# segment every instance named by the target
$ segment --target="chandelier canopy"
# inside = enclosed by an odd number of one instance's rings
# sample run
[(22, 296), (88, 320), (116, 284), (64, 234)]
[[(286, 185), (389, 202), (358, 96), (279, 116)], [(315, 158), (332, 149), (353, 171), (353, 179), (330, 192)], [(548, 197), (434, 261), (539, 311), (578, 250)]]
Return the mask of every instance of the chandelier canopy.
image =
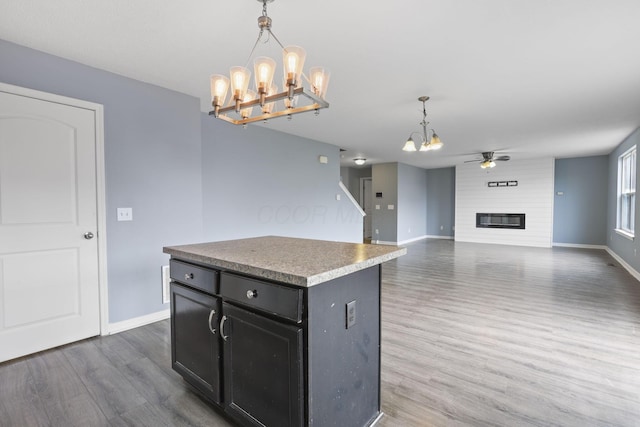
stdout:
[[(331, 72), (322, 67), (310, 67), (308, 77), (303, 70), (306, 57), (306, 51), (300, 46), (283, 46), (271, 29), (272, 20), (267, 14), (267, 4), (275, 0), (257, 0), (264, 4), (262, 14), (258, 19), (259, 34), (245, 66), (234, 66), (230, 68), (230, 75), (213, 74), (210, 79), (212, 105), (213, 109), (209, 114), (215, 117), (237, 125), (244, 125), (254, 122), (284, 116), (291, 118), (292, 115), (310, 111), (319, 114), (319, 110), (330, 106), (325, 99)], [(282, 49), (283, 61), (282, 92), (278, 92), (278, 87), (274, 80), (277, 61), (265, 56), (256, 57), (253, 64), (254, 76), (254, 88), (249, 90), (251, 71), (247, 68), (256, 48), (266, 31), (269, 37), (267, 41), (272, 37)], [(227, 96), (230, 88), (230, 95), (227, 103)]]

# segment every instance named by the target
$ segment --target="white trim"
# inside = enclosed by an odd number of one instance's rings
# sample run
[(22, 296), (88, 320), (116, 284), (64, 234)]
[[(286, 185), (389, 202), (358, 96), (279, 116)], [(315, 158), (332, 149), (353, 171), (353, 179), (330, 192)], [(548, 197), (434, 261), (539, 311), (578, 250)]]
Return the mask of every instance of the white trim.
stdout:
[(411, 239), (403, 240), (404, 241), (397, 242), (397, 245), (402, 245), (412, 243), (418, 241), (427, 239), (428, 237), (427, 235), (423, 235), (423, 236), (416, 237)]
[(170, 318), (170, 308), (165, 310), (161, 311), (138, 317), (114, 323), (109, 324), (109, 328), (108, 333), (104, 333), (101, 335), (110, 335), (122, 332)]
[(366, 214), (345, 185), (344, 185), (342, 181), (339, 181), (339, 186), (348, 198), (352, 203), (358, 210), (363, 217), (367, 215)]
[(616, 229), (613, 230), (619, 235), (629, 240), (633, 241), (634, 239), (634, 234), (629, 232), (625, 230), (616, 228)]
[(41, 100), (82, 108), (93, 111), (95, 116), (96, 172), (97, 224), (98, 248), (98, 279), (100, 306), (100, 332), (103, 336), (108, 331), (108, 292), (106, 228), (106, 207), (104, 137), (104, 107), (100, 104), (17, 86), (0, 82), (0, 91)]
[(387, 241), (376, 240), (372, 240), (372, 244), (386, 245), (397, 246), (398, 244), (397, 242)]
[(639, 281), (640, 281), (640, 273), (637, 271), (612, 250), (608, 247), (606, 247), (606, 251), (618, 262), (633, 276)]
[(561, 243), (554, 242), (553, 241), (552, 246), (557, 247), (579, 248), (587, 249), (591, 249), (606, 250), (608, 246), (604, 245), (597, 245), (583, 244)]
[(426, 238), (431, 239), (439, 239), (450, 240), (454, 240), (454, 236), (435, 235), (427, 235)]

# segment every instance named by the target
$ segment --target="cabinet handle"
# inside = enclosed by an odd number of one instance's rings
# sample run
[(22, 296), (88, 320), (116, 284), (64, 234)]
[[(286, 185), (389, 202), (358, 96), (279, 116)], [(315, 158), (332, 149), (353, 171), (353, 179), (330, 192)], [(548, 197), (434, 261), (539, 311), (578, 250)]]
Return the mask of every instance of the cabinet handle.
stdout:
[(184, 279), (187, 280), (193, 279), (194, 277), (193, 273), (187, 273), (184, 275)]
[(224, 341), (227, 341), (228, 336), (225, 336), (224, 333), (224, 325), (227, 319), (227, 315), (223, 315), (221, 320), (220, 323), (220, 334)]
[(212, 326), (212, 319), (215, 314), (215, 310), (213, 308), (210, 312), (209, 319), (209, 328), (212, 334), (215, 334), (216, 332), (216, 331)]
[(250, 299), (257, 298), (258, 295), (257, 290), (248, 290), (246, 293), (247, 298)]

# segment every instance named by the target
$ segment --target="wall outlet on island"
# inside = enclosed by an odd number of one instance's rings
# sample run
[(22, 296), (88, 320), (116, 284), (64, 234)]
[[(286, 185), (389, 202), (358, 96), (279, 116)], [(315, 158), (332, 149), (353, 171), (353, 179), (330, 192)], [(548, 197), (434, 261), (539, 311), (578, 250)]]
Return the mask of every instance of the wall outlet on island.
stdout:
[(375, 229), (375, 234), (379, 234), (379, 230), (377, 229)]

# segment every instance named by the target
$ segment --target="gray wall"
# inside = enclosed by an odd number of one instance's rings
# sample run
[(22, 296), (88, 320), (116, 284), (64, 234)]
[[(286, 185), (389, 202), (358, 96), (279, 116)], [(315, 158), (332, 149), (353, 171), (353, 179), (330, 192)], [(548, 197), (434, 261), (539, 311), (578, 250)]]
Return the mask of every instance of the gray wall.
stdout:
[[(276, 234), (332, 240), (361, 241), (362, 220), (352, 215), (353, 206), (343, 197), (338, 203), (339, 159), (336, 147), (269, 131), (263, 132), (268, 137), (259, 143), (256, 130), (250, 126), (246, 131), (202, 116), (197, 98), (130, 79), (0, 40), (0, 81), (6, 83), (102, 104), (105, 116), (106, 203), (109, 310), (109, 322), (113, 323), (164, 310), (169, 306), (162, 304), (160, 266), (168, 263), (168, 257), (162, 253), (162, 246), (253, 235)], [(133, 222), (116, 222), (116, 207), (133, 207)], [(329, 165), (319, 165), (316, 157), (321, 154), (329, 156)], [(293, 215), (287, 218), (287, 207)]]
[[(160, 266), (167, 263), (167, 257), (161, 252), (165, 244), (202, 240), (202, 199), (200, 153), (200, 121), (199, 102), (196, 98), (130, 79), (36, 51), (0, 40), (0, 81), (6, 83), (98, 103), (104, 105), (105, 132), (107, 253), (108, 261), (109, 319), (111, 323), (167, 309), (162, 303)], [(134, 220), (130, 222), (116, 222), (116, 207), (132, 207)]]
[[(617, 217), (617, 201), (618, 157), (623, 153), (634, 145), (640, 146), (640, 129), (637, 129), (618, 146), (608, 157), (609, 171), (608, 187), (607, 210), (607, 229), (608, 247), (632, 267), (637, 271), (640, 271), (640, 261), (637, 256), (638, 249), (640, 249), (639, 239), (630, 240), (620, 235), (615, 232)], [(639, 223), (640, 210), (638, 207), (638, 197), (636, 197), (635, 222), (636, 226), (635, 235), (640, 234), (640, 221)], [(636, 168), (636, 182), (640, 182), (638, 175), (640, 168)]]
[(398, 183), (397, 228), (397, 241), (400, 242), (420, 238), (426, 236), (427, 212), (427, 170), (420, 168), (400, 163), (398, 165)]
[(427, 170), (427, 230), (426, 234), (430, 236), (454, 237), (455, 213), (455, 167), (446, 168), (432, 169)]
[(355, 199), (360, 203), (360, 195), (361, 191), (360, 184), (360, 178), (372, 178), (372, 166), (364, 166), (362, 167), (341, 167), (340, 170), (341, 178), (343, 183), (349, 190)]
[[(372, 229), (372, 239), (387, 242), (397, 242), (397, 236), (398, 174), (398, 163), (386, 163), (372, 165), (372, 185), (374, 196), (373, 200)], [(382, 198), (376, 198), (376, 193), (382, 192)], [(388, 205), (394, 205), (394, 210), (388, 210)], [(375, 209), (376, 204), (380, 206), (380, 209)]]
[[(607, 215), (607, 197), (608, 191), (609, 161), (608, 156), (594, 156), (581, 158), (559, 159), (555, 160), (555, 185), (554, 208), (553, 243), (562, 243), (592, 245), (606, 245)], [(562, 195), (557, 194), (562, 191)]]
[[(223, 122), (202, 114), (203, 143), (202, 148), (204, 227), (205, 240), (224, 240), (265, 235), (278, 235), (362, 243), (362, 216), (339, 187), (340, 168), (338, 147), (301, 138), (268, 129), (250, 126), (246, 129)], [(320, 155), (328, 156), (328, 164), (322, 164), (317, 160)], [(336, 200), (336, 195), (341, 195), (340, 200)]]

